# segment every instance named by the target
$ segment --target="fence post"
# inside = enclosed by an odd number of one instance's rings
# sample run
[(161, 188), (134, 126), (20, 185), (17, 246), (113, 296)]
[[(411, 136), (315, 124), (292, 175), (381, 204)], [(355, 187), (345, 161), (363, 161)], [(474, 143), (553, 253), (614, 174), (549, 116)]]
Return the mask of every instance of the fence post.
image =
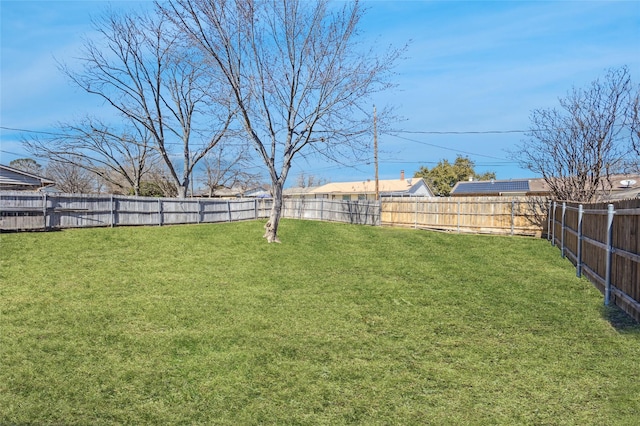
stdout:
[(227, 200), (227, 205), (228, 217), (228, 221), (230, 222), (232, 221), (231, 208), (230, 204), (230, 200)]
[(321, 198), (321, 203), (320, 220), (323, 221), (324, 219), (324, 198)]
[(548, 222), (547, 226), (547, 240), (549, 241), (551, 238), (551, 225), (552, 205), (552, 200), (549, 200), (549, 206), (547, 222)]
[(163, 221), (162, 218), (162, 202), (160, 198), (157, 199), (158, 205), (158, 225), (161, 226), (162, 226)]
[(580, 204), (578, 210), (578, 224), (577, 229), (578, 233), (577, 246), (576, 274), (577, 277), (580, 278), (582, 269), (582, 245), (583, 241), (582, 226), (584, 210), (582, 204)]
[(461, 204), (460, 200), (458, 200), (457, 203), (457, 233), (460, 233), (460, 228)]
[(254, 214), (256, 221), (259, 217), (258, 210), (258, 202), (257, 198), (255, 199), (254, 200)]
[(554, 246), (556, 245), (555, 234), (556, 221), (555, 216), (557, 206), (557, 202), (555, 201), (553, 201), (552, 218), (552, 246)]
[(565, 228), (565, 222), (566, 206), (566, 202), (563, 202), (562, 207), (562, 212), (561, 225), (562, 223), (561, 230), (561, 257), (565, 259), (565, 248), (564, 244)]
[(607, 243), (606, 256), (605, 289), (605, 300), (604, 302), (607, 307), (610, 304), (611, 286), (611, 273), (613, 246), (613, 223), (615, 212), (613, 204), (608, 204), (607, 215)]
[(110, 227), (113, 228), (114, 226), (114, 208), (115, 210), (114, 203), (114, 197), (112, 193), (110, 196)]
[(514, 228), (515, 210), (515, 200), (512, 200), (511, 203), (511, 236), (515, 235), (514, 234)]
[(45, 192), (43, 192), (43, 207), (42, 205), (43, 211), (43, 221), (44, 229), (46, 230), (48, 229), (47, 220), (47, 193)]
[(198, 213), (198, 217), (197, 222), (199, 225), (202, 221), (202, 215), (201, 211), (202, 211), (200, 199), (198, 199), (197, 201)]

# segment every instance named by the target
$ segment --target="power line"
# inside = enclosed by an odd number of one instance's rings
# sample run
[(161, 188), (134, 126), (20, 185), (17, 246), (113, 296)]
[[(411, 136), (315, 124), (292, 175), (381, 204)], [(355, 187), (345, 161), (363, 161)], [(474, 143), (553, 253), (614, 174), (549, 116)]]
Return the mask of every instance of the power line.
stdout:
[[(506, 159), (488, 155), (475, 153), (458, 149), (443, 146), (397, 135), (393, 133), (408, 134), (425, 134), (444, 135), (448, 134), (463, 135), (494, 134), (502, 134), (525, 133), (529, 131), (525, 130), (498, 130), (476, 131), (421, 131), (399, 130), (395, 130), (390, 132), (386, 132), (387, 135), (415, 143), (463, 154), (503, 161), (507, 161)], [(54, 136), (69, 136), (64, 134), (49, 132), (0, 126), (0, 129), (6, 130), (49, 135)], [(177, 142), (165, 142), (165, 146), (178, 145), (182, 145)], [(192, 146), (198, 146), (199, 144), (193, 142)], [(235, 146), (235, 144), (227, 144)]]
[(521, 133), (526, 133), (530, 130), (498, 130), (476, 131), (420, 131), (398, 130), (393, 130), (386, 132), (387, 134), (398, 133), (421, 134), (435, 134), (439, 135), (454, 134), (460, 135), (471, 134), (498, 134)]
[(26, 155), (24, 153), (22, 154), (17, 153), (9, 151), (4, 150), (0, 150), (0, 152), (12, 155), (18, 156), (22, 156)]
[(45, 134), (49, 135), (58, 136), (65, 136), (65, 135), (58, 133), (49, 132), (32, 130), (25, 129), (13, 128), (2, 126), (0, 126), (0, 129), (5, 130), (22, 132), (29, 133)]
[(459, 153), (492, 159), (496, 160), (507, 161), (507, 159), (502, 158), (498, 157), (481, 154), (475, 153), (470, 152), (452, 148), (446, 147), (439, 145), (413, 139), (395, 135), (388, 135), (394, 137), (416, 143), (420, 144), (434, 147)]

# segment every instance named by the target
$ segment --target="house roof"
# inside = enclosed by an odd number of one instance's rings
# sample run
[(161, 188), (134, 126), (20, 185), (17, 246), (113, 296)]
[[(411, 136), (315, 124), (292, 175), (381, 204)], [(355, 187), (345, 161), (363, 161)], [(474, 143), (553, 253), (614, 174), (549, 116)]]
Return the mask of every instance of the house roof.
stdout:
[(530, 188), (528, 180), (492, 180), (488, 181), (463, 181), (456, 183), (452, 191), (452, 195), (488, 193), (517, 192), (528, 192)]
[(452, 196), (477, 195), (496, 195), (514, 193), (520, 194), (525, 193), (529, 194), (536, 193), (534, 194), (548, 193), (549, 189), (543, 179), (510, 179), (508, 180), (472, 181), (463, 181), (456, 183), (451, 193)]
[(612, 201), (613, 200), (618, 200), (636, 198), (640, 198), (640, 175), (634, 174), (617, 174), (611, 176), (607, 182), (603, 182), (603, 190), (605, 194), (603, 199)]
[[(365, 180), (367, 181), (343, 182), (329, 183), (312, 190), (311, 193), (318, 194), (375, 194), (375, 180)], [(427, 185), (422, 178), (411, 178), (407, 179), (387, 180), (378, 180), (379, 193), (399, 193), (408, 192), (413, 188), (422, 184)]]
[(55, 181), (30, 173), (24, 171), (0, 164), (0, 188), (38, 188), (55, 184)]
[(315, 187), (294, 187), (288, 188), (283, 190), (283, 194), (286, 196), (302, 195), (306, 195), (312, 193), (317, 187), (313, 186)]

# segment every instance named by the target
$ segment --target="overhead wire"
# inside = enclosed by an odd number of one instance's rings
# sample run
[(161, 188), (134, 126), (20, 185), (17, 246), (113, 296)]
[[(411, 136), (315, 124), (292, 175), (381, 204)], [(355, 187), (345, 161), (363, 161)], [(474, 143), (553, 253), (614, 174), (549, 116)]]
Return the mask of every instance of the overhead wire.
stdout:
[[(476, 165), (483, 166), (499, 167), (509, 164), (515, 164), (515, 162), (503, 158), (449, 147), (398, 135), (402, 134), (446, 135), (468, 135), (491, 134), (505, 134), (526, 133), (528, 130), (489, 130), (477, 131), (473, 130), (461, 131), (441, 131), (405, 130), (395, 129), (384, 133), (385, 135), (410, 142), (445, 150), (476, 157), (488, 158), (494, 160), (499, 160), (502, 164), (497, 164), (493, 163), (489, 164), (479, 163)], [(61, 137), (66, 135), (62, 133), (16, 128), (4, 126), (0, 126), (0, 129), (4, 130), (48, 135)], [(419, 161), (413, 160), (409, 161), (397, 160), (379, 161), (383, 164), (401, 163), (410, 164), (437, 164), (436, 162), (430, 161)], [(342, 163), (341, 165), (321, 167), (313, 170), (318, 171), (338, 169), (346, 166)], [(372, 162), (360, 162), (348, 166), (362, 172), (357, 166), (370, 165)], [(167, 142), (166, 145), (183, 145), (178, 142)], [(4, 151), (3, 152), (14, 155), (20, 155), (20, 154)]]

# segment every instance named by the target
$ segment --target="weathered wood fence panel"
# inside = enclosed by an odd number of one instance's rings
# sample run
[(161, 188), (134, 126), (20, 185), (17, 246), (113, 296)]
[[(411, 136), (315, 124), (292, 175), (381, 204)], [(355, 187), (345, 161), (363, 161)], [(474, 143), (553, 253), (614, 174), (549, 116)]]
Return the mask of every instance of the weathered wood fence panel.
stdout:
[[(108, 226), (187, 224), (225, 222), (265, 218), (269, 216), (273, 200), (267, 199), (236, 199), (232, 200), (192, 198), (188, 199), (166, 198), (132, 197), (105, 195), (52, 194), (0, 191), (0, 230), (27, 230)], [(380, 225), (380, 202), (368, 201), (297, 200), (291, 199), (284, 202), (283, 217), (332, 221), (368, 225)]]
[(482, 197), (452, 197), (448, 198), (383, 198), (381, 217), (382, 225), (399, 226), (470, 233), (482, 233), (520, 235), (541, 235), (544, 230), (545, 223), (543, 213), (537, 206), (539, 200), (530, 198)]
[(286, 199), (284, 203), (284, 216), (289, 218), (313, 220), (332, 221), (347, 223), (367, 225), (380, 225), (380, 203), (366, 200), (358, 201), (319, 199)]
[(0, 196), (0, 208), (1, 212), (0, 221), (0, 229), (41, 229), (47, 227), (46, 204), (47, 206), (46, 194), (31, 192), (15, 192), (6, 192)]
[(567, 257), (576, 267), (577, 276), (585, 275), (605, 295), (605, 304), (614, 303), (640, 322), (640, 243), (638, 237), (640, 230), (640, 199), (616, 201), (610, 204), (604, 203), (583, 204), (566, 202), (553, 202), (550, 206), (549, 220), (552, 229), (547, 238), (554, 244), (558, 246), (563, 257)]

